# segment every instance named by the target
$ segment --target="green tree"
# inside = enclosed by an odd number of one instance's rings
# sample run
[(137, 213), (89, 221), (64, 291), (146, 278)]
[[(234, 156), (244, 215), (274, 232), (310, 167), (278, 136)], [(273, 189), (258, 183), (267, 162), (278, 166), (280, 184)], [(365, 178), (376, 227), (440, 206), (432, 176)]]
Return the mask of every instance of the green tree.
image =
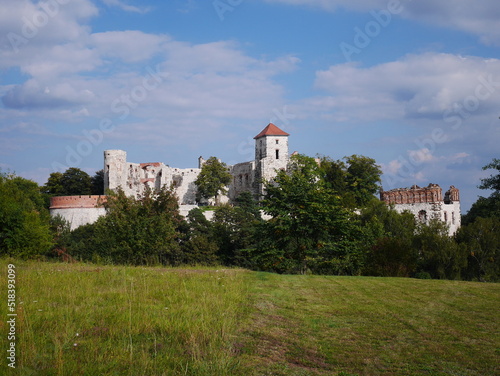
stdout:
[(409, 212), (399, 213), (384, 203), (378, 200), (372, 200), (362, 211), (360, 216), (362, 228), (365, 234), (365, 248), (367, 252), (367, 258), (364, 270), (364, 274), (380, 276), (409, 277), (415, 273), (418, 258), (418, 254), (413, 244), (416, 225), (414, 216)]
[(343, 204), (352, 208), (360, 208), (365, 206), (374, 198), (374, 194), (380, 189), (381, 175), (381, 170), (374, 159), (364, 156), (353, 155), (336, 161), (328, 157), (322, 157), (320, 160), (320, 174), (327, 187), (335, 192), (342, 197)]
[(443, 279), (461, 279), (461, 271), (467, 266), (467, 253), (465, 248), (457, 244), (453, 238), (448, 235), (448, 227), (445, 223), (438, 219), (433, 219), (427, 224), (419, 223), (415, 239), (415, 244), (419, 255), (417, 272), (426, 272), (430, 274), (432, 278)]
[(188, 228), (185, 234), (182, 246), (184, 257), (183, 263), (195, 265), (214, 265), (220, 263), (217, 254), (219, 248), (214, 235), (214, 227), (212, 223), (206, 219), (203, 213), (198, 207), (190, 211), (187, 218), (188, 224)]
[(246, 250), (250, 248), (253, 244), (256, 226), (261, 222), (260, 213), (253, 213), (245, 208), (238, 206), (234, 207), (228, 204), (219, 206), (215, 209), (213, 221), (214, 237), (218, 245), (218, 254), (221, 262), (227, 265), (234, 265), (246, 267), (249, 265), (244, 255)]
[(267, 237), (272, 240), (271, 247), (264, 251), (274, 258), (274, 264), (277, 269), (281, 267), (294, 269), (281, 271), (305, 273), (308, 269), (314, 272), (329, 274), (358, 274), (363, 261), (359, 251), (359, 246), (356, 242), (355, 226), (353, 214), (341, 206), (340, 197), (331, 190), (325, 187), (324, 181), (320, 180), (320, 173), (318, 165), (313, 158), (300, 155), (294, 155), (291, 160), (288, 172), (279, 170), (274, 180), (265, 184), (266, 193), (263, 202), (263, 208), (266, 213), (273, 217), (266, 225)]
[(50, 196), (59, 196), (63, 195), (64, 189), (63, 185), (62, 185), (61, 181), (63, 174), (60, 172), (54, 172), (52, 173), (51, 173), (47, 181), (43, 187), (41, 188), (42, 192)]
[(500, 159), (494, 158), (492, 162), (482, 168), (483, 170), (494, 169), (497, 171), (497, 175), (491, 175), (487, 178), (481, 179), (481, 185), (478, 187), (481, 189), (491, 189), (497, 192), (500, 192)]
[(48, 254), (53, 245), (53, 238), (49, 224), (49, 212), (45, 207), (45, 203), (39, 187), (35, 182), (13, 175), (9, 175), (0, 173), (0, 252), (4, 255), (27, 258)]
[(91, 178), (92, 192), (91, 190), (92, 195), (104, 195), (104, 170), (102, 169), (97, 171), (96, 171), (95, 175), (91, 177)]
[(478, 217), (474, 222), (461, 227), (457, 232), (455, 236), (459, 244), (465, 245), (468, 255), (468, 261), (466, 273), (466, 277), (472, 280), (494, 282), (500, 281), (500, 218), (492, 218), (494, 217), (484, 218)]
[(500, 218), (500, 192), (494, 192), (488, 197), (484, 197), (480, 196), (474, 204), (470, 208), (466, 215), (464, 215), (462, 221), (462, 225), (466, 225), (470, 224), (474, 222), (479, 218)]
[(353, 155), (345, 158), (347, 165), (347, 173), (346, 180), (348, 188), (354, 195), (355, 200), (357, 207), (362, 207), (372, 200), (375, 194), (379, 191), (382, 171), (374, 159), (364, 156)]
[(197, 189), (197, 201), (199, 202), (203, 199), (210, 200), (208, 199), (215, 198), (216, 205), (220, 195), (227, 192), (225, 188), (231, 181), (232, 177), (228, 170), (226, 163), (221, 162), (215, 157), (210, 157), (203, 165), (200, 173), (195, 182)]
[[(467, 214), (462, 218), (462, 225), (467, 225), (473, 223), (478, 217), (487, 218), (500, 218), (500, 173), (495, 174), (497, 175), (491, 175), (487, 178), (481, 179), (481, 183), (478, 187), (481, 189), (492, 189), (493, 191), (489, 197), (484, 197), (480, 196), (476, 202), (471, 207)], [(493, 169), (497, 171), (500, 171), (500, 159), (494, 158), (491, 163), (483, 167), (483, 170)]]
[(80, 169), (72, 167), (67, 169), (61, 176), (60, 183), (63, 187), (61, 195), (88, 195), (92, 194), (92, 182), (91, 178), (87, 173)]
[(183, 224), (183, 220), (178, 211), (178, 202), (172, 190), (164, 188), (157, 192), (147, 189), (141, 197), (137, 199), (126, 196), (124, 192), (120, 190), (109, 195), (106, 203), (107, 215), (99, 218), (94, 224), (81, 227), (72, 232), (72, 243), (69, 249), (71, 256), (85, 260), (101, 260), (113, 263), (138, 265), (159, 263), (173, 265), (177, 265), (183, 261), (183, 256), (179, 244), (181, 236), (179, 229)]
[(238, 195), (235, 200), (235, 206), (240, 208), (244, 210), (253, 215), (254, 219), (261, 220), (261, 215), (259, 203), (255, 199), (251, 193), (246, 190)]

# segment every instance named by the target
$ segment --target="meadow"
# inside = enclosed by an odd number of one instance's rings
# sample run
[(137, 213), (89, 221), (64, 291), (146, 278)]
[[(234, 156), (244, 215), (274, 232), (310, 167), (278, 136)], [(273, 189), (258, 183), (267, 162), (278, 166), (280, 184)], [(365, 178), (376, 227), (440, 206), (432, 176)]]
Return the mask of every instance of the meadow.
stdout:
[[(3, 356), (0, 374), (13, 375), (349, 375), (499, 375), (500, 354), (499, 313), (500, 284), (392, 278), (281, 275), (248, 271), (244, 269), (136, 267), (56, 263), (0, 259), (0, 267), (5, 285), (8, 263), (16, 265), (16, 370), (9, 369)], [(7, 288), (1, 288), (1, 342), (7, 351)]]

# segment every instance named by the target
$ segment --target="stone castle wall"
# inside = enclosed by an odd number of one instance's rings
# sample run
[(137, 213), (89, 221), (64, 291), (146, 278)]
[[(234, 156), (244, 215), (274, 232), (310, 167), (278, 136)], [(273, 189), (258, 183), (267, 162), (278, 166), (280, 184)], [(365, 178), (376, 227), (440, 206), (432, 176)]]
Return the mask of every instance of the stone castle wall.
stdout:
[(441, 186), (434, 184), (430, 184), (426, 187), (420, 187), (415, 185), (409, 188), (399, 188), (388, 191), (381, 191), (380, 195), (380, 199), (388, 204), (393, 205), (398, 212), (408, 211), (412, 213), (419, 222), (427, 223), (432, 219), (438, 219), (446, 223), (449, 228), (449, 235), (453, 235), (457, 231), (461, 224), (461, 213), (459, 197), (459, 190), (452, 185), (443, 198)]
[[(115, 191), (120, 188), (129, 196), (140, 197), (148, 187), (153, 190), (158, 190), (164, 186), (172, 187), (179, 201), (180, 213), (186, 217), (190, 210), (197, 206), (196, 195), (197, 189), (195, 182), (205, 161), (201, 156), (198, 160), (198, 167), (185, 169), (174, 168), (160, 162), (144, 163), (127, 162), (127, 153), (122, 150), (105, 150), (104, 155), (104, 188)], [(289, 162), (288, 143), (288, 133), (284, 132), (273, 124), (269, 125), (255, 137), (255, 160), (227, 167), (232, 176), (227, 195), (218, 199), (222, 203), (232, 201), (242, 192), (249, 191), (258, 199), (265, 193), (261, 181), (274, 179), (277, 170), (286, 169)], [(388, 204), (392, 204), (397, 211), (410, 211), (418, 220), (426, 223), (432, 219), (440, 219), (448, 225), (450, 236), (460, 227), (460, 209), (459, 190), (452, 186), (443, 197), (441, 187), (436, 184), (430, 184), (426, 187), (413, 186), (409, 188), (401, 188), (380, 192), (380, 199)], [(51, 202), (51, 215), (60, 214), (70, 222), (72, 229), (82, 224), (94, 222), (101, 215), (105, 215), (105, 209), (99, 206), (104, 196), (71, 196), (67, 197), (54, 197)]]
[(253, 161), (236, 164), (232, 166), (230, 170), (233, 180), (229, 187), (228, 195), (231, 200), (233, 200), (241, 194), (241, 193), (246, 191), (254, 194), (256, 189), (256, 185), (255, 162)]
[(59, 215), (67, 221), (69, 222), (71, 231), (82, 225), (93, 223), (101, 216), (106, 215), (106, 210), (102, 205), (106, 200), (106, 196), (92, 196), (83, 195), (79, 196), (66, 196), (52, 197), (50, 201), (50, 214), (54, 217)]

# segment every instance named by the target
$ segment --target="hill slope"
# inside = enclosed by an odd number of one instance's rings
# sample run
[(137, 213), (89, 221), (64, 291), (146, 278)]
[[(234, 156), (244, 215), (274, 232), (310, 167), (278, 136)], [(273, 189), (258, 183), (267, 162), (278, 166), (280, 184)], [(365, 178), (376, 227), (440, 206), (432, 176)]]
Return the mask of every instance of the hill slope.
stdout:
[[(157, 267), (125, 267), (51, 263), (25, 262), (4, 259), (0, 261), (0, 268), (6, 272), (8, 262), (16, 264), (16, 365), (21, 374), (55, 375), (416, 375), (494, 375), (499, 373), (498, 364), (500, 349), (498, 304), (500, 296), (500, 285), (464, 282), (386, 278), (306, 276), (287, 276), (228, 269), (172, 269)], [(2, 338), (6, 338), (8, 328), (4, 319), (0, 325)], [(1, 313), (6, 318), (7, 304), (2, 304)], [(6, 290), (2, 288), (2, 301), (7, 302)]]

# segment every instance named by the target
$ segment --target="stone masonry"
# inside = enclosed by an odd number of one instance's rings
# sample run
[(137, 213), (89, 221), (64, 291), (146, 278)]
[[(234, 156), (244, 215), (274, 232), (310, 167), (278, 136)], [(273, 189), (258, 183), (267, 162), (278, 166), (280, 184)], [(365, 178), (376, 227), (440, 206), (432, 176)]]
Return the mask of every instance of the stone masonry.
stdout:
[[(195, 182), (205, 161), (201, 156), (198, 160), (198, 167), (185, 169), (174, 168), (160, 162), (150, 163), (133, 163), (127, 161), (126, 152), (121, 150), (105, 150), (104, 155), (104, 171), (105, 189), (115, 190), (121, 187), (128, 196), (140, 196), (146, 188), (159, 189), (164, 186), (172, 187), (179, 200), (182, 215), (186, 213), (196, 205), (196, 187)], [(274, 178), (276, 169), (285, 169), (289, 161), (288, 144), (288, 134), (271, 123), (254, 138), (256, 143), (255, 150), (255, 160), (228, 166), (228, 170), (232, 176), (232, 181), (228, 187), (228, 196), (221, 199), (222, 203), (233, 200), (244, 191), (251, 192), (257, 199), (263, 192), (262, 179), (268, 180)]]
[[(172, 187), (179, 201), (180, 213), (185, 216), (198, 205), (196, 201), (196, 180), (205, 161), (201, 156), (198, 160), (198, 167), (184, 169), (176, 168), (160, 162), (146, 163), (134, 163), (127, 161), (127, 153), (122, 150), (105, 150), (104, 155), (104, 188), (112, 190), (123, 189), (128, 196), (140, 197), (147, 187), (156, 190), (164, 186)], [(221, 202), (230, 202), (243, 192), (251, 192), (257, 200), (265, 193), (262, 181), (274, 179), (277, 170), (286, 169), (289, 162), (288, 134), (270, 122), (255, 138), (255, 160), (228, 166), (228, 170), (232, 176), (232, 181), (227, 188), (228, 192), (227, 196), (221, 198)], [(380, 199), (388, 204), (394, 205), (395, 210), (401, 212), (408, 209), (419, 221), (427, 222), (434, 217), (448, 223), (450, 236), (460, 227), (461, 215), (460, 211), (459, 190), (452, 186), (442, 197), (442, 188), (436, 184), (430, 184), (426, 187), (422, 188), (415, 185), (409, 188), (402, 188), (380, 192)], [(51, 201), (51, 215), (60, 214), (70, 222), (72, 229), (86, 223), (92, 223), (101, 215), (105, 215), (105, 210), (101, 205), (105, 196), (71, 196), (67, 197), (54, 197)]]
[(70, 229), (72, 230), (84, 224), (93, 223), (101, 216), (106, 214), (105, 208), (101, 205), (106, 201), (106, 196), (84, 195), (79, 196), (64, 196), (52, 197), (50, 201), (50, 214), (54, 217), (59, 215), (65, 219), (70, 223)]
[(446, 223), (449, 227), (449, 235), (453, 235), (457, 231), (461, 224), (461, 215), (459, 195), (459, 190), (453, 186), (442, 197), (442, 188), (436, 184), (430, 184), (426, 187), (421, 187), (414, 185), (409, 188), (401, 188), (380, 192), (380, 199), (388, 204), (394, 205), (395, 210), (399, 212), (408, 211), (412, 213), (418, 221), (427, 223), (432, 219), (438, 219)]

